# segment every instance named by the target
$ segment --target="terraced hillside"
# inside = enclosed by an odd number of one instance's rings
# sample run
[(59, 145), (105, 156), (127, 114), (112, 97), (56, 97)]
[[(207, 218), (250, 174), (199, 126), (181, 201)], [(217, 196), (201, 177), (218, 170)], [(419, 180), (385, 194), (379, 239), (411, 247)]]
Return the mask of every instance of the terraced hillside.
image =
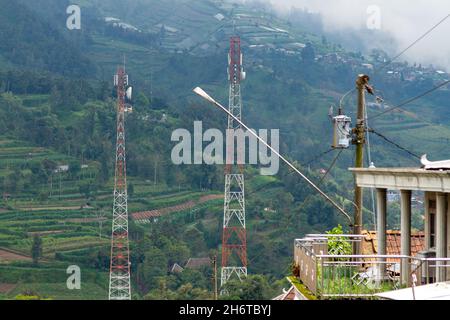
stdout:
[[(172, 130), (180, 128), (191, 130), (194, 121), (202, 120), (205, 128), (225, 128), (227, 117), (199, 101), (191, 91), (198, 84), (223, 103), (228, 100), (228, 87), (226, 74), (228, 37), (233, 33), (241, 35), (247, 79), (243, 84), (243, 118), (251, 127), (280, 129), (280, 150), (304, 169), (312, 180), (318, 182), (338, 152), (317, 157), (330, 147), (331, 125), (327, 115), (330, 105), (336, 105), (344, 93), (353, 87), (356, 73), (371, 72), (365, 65), (368, 60), (359, 53), (349, 52), (319, 36), (297, 29), (261, 6), (235, 5), (230, 1), (140, 0), (126, 2), (119, 0), (79, 0), (83, 10), (83, 29), (79, 33), (66, 30), (64, 13), (69, 0), (42, 0), (28, 3), (33, 19), (43, 18), (51, 27), (53, 35), (79, 46), (78, 59), (63, 61), (71, 66), (70, 70), (53, 69), (26, 50), (20, 51), (33, 68), (26, 70), (9, 58), (8, 48), (0, 47), (0, 183), (2, 190), (0, 205), (0, 298), (12, 298), (23, 295), (59, 299), (91, 298), (104, 299), (107, 295), (114, 162), (115, 108), (112, 76), (125, 55), (127, 69), (136, 94), (133, 113), (127, 116), (127, 153), (129, 205), (130, 219), (131, 257), (134, 298), (203, 298), (211, 292), (210, 268), (174, 274), (169, 271), (174, 264), (183, 265), (190, 258), (205, 258), (220, 251), (223, 210), (223, 169), (219, 166), (175, 166), (170, 160)], [(285, 167), (281, 166), (279, 175), (271, 177), (260, 176), (257, 168), (246, 167), (246, 205), (250, 274), (262, 274), (273, 287), (289, 272), (292, 240), (306, 233), (320, 233), (346, 222)], [(442, 146), (447, 144), (450, 131), (445, 125), (449, 121), (445, 112), (448, 90), (442, 88), (434, 96), (408, 105), (407, 112), (396, 112), (371, 120), (381, 110), (369, 109), (369, 126), (416, 153), (428, 153), (431, 160), (448, 157), (448, 152)], [(353, 180), (347, 169), (353, 165), (353, 151), (346, 149), (322, 183), (325, 191), (341, 202), (350, 197)], [(376, 166), (418, 165), (418, 159), (371, 133), (372, 158)], [(374, 85), (392, 105), (429, 88), (434, 79), (412, 84), (406, 81), (387, 81), (382, 77), (374, 77)], [(80, 265), (85, 275), (82, 292), (65, 290), (66, 267), (73, 264)], [(33, 245), (39, 237), (42, 241), (42, 256), (37, 263), (31, 259)], [(350, 97), (345, 102), (345, 112), (355, 118), (355, 101)], [(26, 36), (19, 29), (13, 39)], [(31, 47), (34, 39), (26, 37)], [(366, 222), (371, 218), (366, 209)], [(41, 44), (51, 47), (55, 42)]]

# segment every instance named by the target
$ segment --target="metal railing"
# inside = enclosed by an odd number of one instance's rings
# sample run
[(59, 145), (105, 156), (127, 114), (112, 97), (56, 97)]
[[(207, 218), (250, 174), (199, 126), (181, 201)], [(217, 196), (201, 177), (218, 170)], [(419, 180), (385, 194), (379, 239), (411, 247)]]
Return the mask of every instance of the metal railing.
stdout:
[[(306, 238), (295, 240), (294, 260), (297, 271), (296, 275), (313, 294), (322, 298), (368, 298), (377, 293), (412, 286), (417, 286), (432, 283), (439, 279), (443, 282), (450, 274), (450, 258), (422, 258), (400, 255), (357, 255), (347, 254), (350, 243), (361, 241), (364, 236), (356, 235), (307, 235)], [(333, 245), (329, 246), (330, 241)]]

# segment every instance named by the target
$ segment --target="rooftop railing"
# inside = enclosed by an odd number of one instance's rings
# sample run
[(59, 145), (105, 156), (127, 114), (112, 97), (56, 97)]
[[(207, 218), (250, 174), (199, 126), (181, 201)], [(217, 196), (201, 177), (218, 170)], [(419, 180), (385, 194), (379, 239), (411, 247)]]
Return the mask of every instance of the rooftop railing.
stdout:
[[(352, 235), (310, 234), (304, 238), (295, 240), (294, 258), (295, 266), (294, 273), (313, 294), (319, 297), (327, 299), (340, 298), (371, 298), (374, 294), (406, 287), (423, 285), (435, 282), (438, 273), (441, 273), (441, 279), (450, 274), (450, 258), (423, 258), (400, 255), (356, 255), (348, 254), (352, 247), (352, 243), (362, 241), (364, 235)], [(407, 273), (402, 275), (402, 270)]]

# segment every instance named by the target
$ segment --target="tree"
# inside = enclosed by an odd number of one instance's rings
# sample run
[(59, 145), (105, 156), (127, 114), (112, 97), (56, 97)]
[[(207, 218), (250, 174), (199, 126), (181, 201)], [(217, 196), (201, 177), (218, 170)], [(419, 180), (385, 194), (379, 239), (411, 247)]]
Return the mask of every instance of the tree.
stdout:
[(100, 173), (99, 178), (100, 178), (100, 182), (104, 183), (108, 181), (110, 177), (109, 174), (108, 162), (105, 156), (103, 156), (100, 161), (101, 165), (100, 169)]
[[(328, 251), (331, 252), (336, 252), (336, 254), (347, 255), (351, 255), (352, 253), (352, 246), (345, 238), (341, 237), (330, 237), (328, 240)], [(339, 225), (331, 230), (326, 232), (326, 234), (337, 235), (345, 234), (342, 227), (339, 223)]]
[(77, 161), (72, 161), (69, 166), (69, 172), (72, 178), (76, 177), (77, 175), (81, 170), (81, 166), (79, 162)]
[(143, 110), (149, 106), (150, 104), (150, 102), (148, 98), (144, 93), (140, 92), (137, 97), (135, 102), (135, 106), (136, 105), (143, 108), (141, 109)]
[(134, 193), (134, 185), (131, 183), (130, 182), (127, 189), (127, 193), (129, 197), (132, 197)]
[(239, 300), (262, 300), (271, 298), (274, 294), (271, 289), (269, 285), (266, 277), (262, 275), (251, 275), (242, 281), (236, 279), (230, 280), (226, 285), (226, 289), (228, 292), (228, 296), (222, 297), (226, 299)]
[(301, 55), (304, 62), (313, 62), (315, 58), (315, 50), (312, 44), (311, 43), (307, 43), (304, 49), (302, 50)]
[(42, 191), (41, 191), (38, 196), (39, 201), (44, 202), (48, 200), (49, 199), (49, 195), (48, 192)]
[(31, 248), (31, 252), (33, 263), (37, 265), (42, 255), (42, 241), (41, 237), (37, 234), (35, 234), (33, 238), (33, 243)]
[(92, 191), (93, 191), (94, 187), (91, 183), (82, 183), (80, 184), (79, 185), (79, 192), (85, 196), (86, 200), (88, 200), (91, 195)]
[(199, 253), (206, 252), (207, 249), (206, 244), (203, 233), (195, 227), (185, 230), (184, 237), (185, 242), (192, 244), (192, 248), (196, 248), (196, 252)]

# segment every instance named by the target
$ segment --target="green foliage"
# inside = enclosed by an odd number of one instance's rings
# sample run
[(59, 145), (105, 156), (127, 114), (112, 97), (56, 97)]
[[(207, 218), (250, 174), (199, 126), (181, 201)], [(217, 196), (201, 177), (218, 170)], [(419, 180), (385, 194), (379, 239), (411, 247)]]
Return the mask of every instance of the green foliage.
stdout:
[(39, 296), (32, 295), (28, 295), (20, 294), (16, 296), (13, 298), (16, 300), (41, 300)]
[(195, 289), (191, 283), (186, 283), (180, 286), (177, 290), (173, 291), (167, 288), (165, 283), (162, 279), (159, 284), (159, 288), (151, 291), (145, 295), (144, 299), (149, 300), (210, 300), (212, 297), (210, 292), (204, 289), (196, 288)]
[(31, 254), (33, 261), (33, 263), (37, 265), (42, 255), (43, 248), (42, 247), (42, 240), (40, 236), (36, 234), (33, 238), (33, 241), (31, 249)]
[(317, 300), (318, 298), (312, 294), (309, 289), (294, 276), (290, 276), (289, 279), (290, 283), (296, 287), (308, 300)]
[[(352, 254), (352, 245), (343, 237), (330, 237), (328, 240), (328, 251), (339, 252), (339, 254), (344, 255), (348, 255)], [(326, 231), (327, 234), (336, 235), (338, 235), (345, 234), (341, 225), (338, 225), (338, 226), (329, 231)]]
[[(221, 101), (227, 100), (224, 46), (228, 45), (226, 25), (218, 31), (211, 16), (222, 10), (210, 1), (184, 2), (172, 7), (165, 1), (143, 1), (83, 0), (83, 31), (69, 33), (61, 22), (66, 18), (60, 0), (18, 1), (0, 0), (0, 171), (0, 191), (11, 196), (0, 204), (0, 245), (28, 253), (35, 244), (36, 265), (0, 270), (0, 278), (38, 283), (38, 292), (50, 292), (55, 298), (68, 297), (64, 290), (51, 282), (66, 276), (63, 269), (44, 270), (43, 267), (76, 262), (95, 273), (107, 272), (109, 263), (109, 232), (100, 239), (98, 235), (98, 221), (90, 221), (100, 207), (111, 207), (112, 201), (116, 108), (110, 76), (124, 53), (127, 57), (127, 69), (136, 92), (135, 113), (127, 115), (127, 172), (129, 180), (130, 212), (158, 209), (198, 200), (201, 195), (223, 192), (223, 168), (219, 166), (175, 166), (170, 162), (171, 134), (177, 128), (191, 129), (194, 120), (202, 120), (205, 128), (225, 128), (227, 119), (191, 96), (193, 83), (207, 85), (206, 89)], [(273, 24), (289, 30), (290, 37), (268, 36), (265, 41), (279, 48), (294, 41), (308, 44), (299, 55), (288, 56), (274, 50), (263, 52), (246, 48), (244, 54), (256, 63), (248, 66), (251, 74), (243, 85), (244, 112), (248, 123), (261, 128), (281, 128), (281, 151), (286, 155), (328, 194), (339, 199), (350, 198), (353, 180), (347, 169), (353, 158), (344, 153), (325, 180), (319, 170), (328, 167), (335, 155), (313, 158), (329, 146), (331, 131), (327, 115), (329, 105), (352, 85), (363, 61), (361, 54), (345, 52), (340, 46), (275, 17), (268, 21), (261, 17), (262, 23)], [(327, 203), (286, 167), (281, 166), (279, 174), (273, 177), (259, 177), (256, 168), (246, 168), (246, 201), (249, 257), (253, 274), (264, 273), (270, 277), (251, 276), (243, 284), (230, 282), (232, 299), (271, 298), (277, 293), (270, 290), (288, 272), (286, 268), (292, 256), (292, 240), (306, 233), (322, 232), (346, 221)], [(204, 206), (168, 215), (149, 225), (139, 226), (130, 221), (131, 254), (133, 282), (139, 295), (152, 299), (207, 299), (211, 291), (211, 269), (186, 270), (179, 274), (170, 274), (170, 267), (175, 263), (182, 265), (191, 257), (207, 256), (210, 249), (220, 249), (223, 200), (219, 199)], [(428, 151), (438, 157), (444, 155), (450, 117), (445, 108), (449, 91), (442, 90), (411, 106), (412, 117), (399, 112), (377, 120), (376, 127), (388, 134), (402, 132), (398, 142), (417, 152)], [(391, 101), (399, 101), (431, 87), (432, 80), (413, 82), (393, 81), (379, 77), (375, 86)], [(378, 167), (395, 164), (418, 165), (414, 160), (376, 138), (372, 141), (372, 155)], [(209, 30), (216, 40), (209, 51), (202, 52), (203, 44), (172, 52), (182, 41), (192, 34), (192, 30)], [(132, 32), (103, 24), (103, 16), (129, 17), (143, 32)], [(336, 51), (354, 60), (355, 64), (323, 64), (313, 58)], [(189, 12), (192, 19), (171, 20), (178, 32), (169, 32), (162, 26), (148, 33), (169, 11), (176, 17)], [(93, 275), (92, 284), (80, 297), (107, 297), (104, 285), (108, 279), (96, 279)], [(433, 127), (420, 123), (414, 112), (419, 110), (426, 121), (435, 121), (445, 125)], [(242, 38), (250, 39), (261, 31), (257, 23)], [(28, 237), (29, 232), (41, 232), (41, 245)], [(69, 172), (55, 172), (55, 167), (69, 164)], [(255, 14), (252, 10), (235, 4), (236, 10)], [(388, 216), (390, 226), (396, 226), (396, 214)], [(103, 229), (110, 230), (110, 208)], [(419, 227), (420, 213), (413, 215), (413, 222)], [(331, 246), (346, 246), (337, 237)], [(81, 209), (88, 199), (93, 210)], [(331, 230), (341, 235), (342, 227)], [(81, 163), (89, 165), (89, 169), (81, 169)]]
[(131, 198), (133, 196), (134, 192), (134, 185), (131, 183), (128, 184), (128, 188), (127, 192), (128, 190), (128, 194)]
[[(82, 53), (79, 47), (67, 40), (59, 30), (52, 25), (41, 19), (34, 11), (30, 10), (20, 1), (14, 1), (0, 0), (0, 6), (2, 9), (0, 12), (0, 28), (3, 32), (0, 36), (0, 52), (2, 56), (11, 61), (14, 65), (31, 69), (42, 69), (66, 75), (92, 75), (96, 67)], [(60, 17), (54, 20), (63, 21), (64, 16)], [(26, 82), (26, 79), (21, 80)]]
[(259, 300), (272, 299), (275, 293), (268, 282), (268, 280), (265, 276), (261, 275), (249, 275), (249, 276), (242, 281), (242, 282), (238, 279), (233, 279), (227, 282), (225, 289), (228, 292), (227, 296), (222, 297), (223, 299), (238, 300)]

